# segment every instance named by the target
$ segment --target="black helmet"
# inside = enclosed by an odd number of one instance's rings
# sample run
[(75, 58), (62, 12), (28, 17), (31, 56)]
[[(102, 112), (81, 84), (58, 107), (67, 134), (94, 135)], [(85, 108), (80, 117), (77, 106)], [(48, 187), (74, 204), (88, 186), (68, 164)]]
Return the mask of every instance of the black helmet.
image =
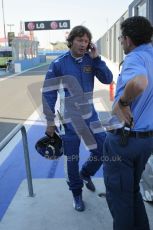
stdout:
[(50, 160), (54, 160), (58, 158), (63, 155), (62, 141), (58, 134), (56, 133), (54, 133), (53, 137), (47, 136), (45, 136), (40, 139), (36, 142), (35, 147), (38, 153), (44, 157)]

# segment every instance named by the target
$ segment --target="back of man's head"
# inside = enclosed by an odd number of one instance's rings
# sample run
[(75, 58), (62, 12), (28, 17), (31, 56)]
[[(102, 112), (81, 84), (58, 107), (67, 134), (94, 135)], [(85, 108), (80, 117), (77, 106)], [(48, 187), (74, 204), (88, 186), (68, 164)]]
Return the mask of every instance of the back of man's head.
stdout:
[(124, 21), (121, 23), (121, 27), (122, 35), (130, 37), (133, 42), (135, 46), (138, 46), (142, 44), (146, 44), (151, 42), (152, 40), (153, 32), (153, 28), (151, 24), (147, 18), (140, 16), (134, 16), (129, 18), (128, 18)]

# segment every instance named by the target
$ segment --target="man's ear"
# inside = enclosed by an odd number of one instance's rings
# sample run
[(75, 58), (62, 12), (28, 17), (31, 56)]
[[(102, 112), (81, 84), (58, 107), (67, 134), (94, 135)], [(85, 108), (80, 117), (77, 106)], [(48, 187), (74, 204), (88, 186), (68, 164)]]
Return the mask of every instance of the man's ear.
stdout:
[(130, 47), (131, 41), (131, 40), (127, 35), (126, 38), (127, 47)]
[(131, 48), (135, 47), (134, 43), (133, 42), (129, 36), (126, 36), (127, 47), (133, 47)]

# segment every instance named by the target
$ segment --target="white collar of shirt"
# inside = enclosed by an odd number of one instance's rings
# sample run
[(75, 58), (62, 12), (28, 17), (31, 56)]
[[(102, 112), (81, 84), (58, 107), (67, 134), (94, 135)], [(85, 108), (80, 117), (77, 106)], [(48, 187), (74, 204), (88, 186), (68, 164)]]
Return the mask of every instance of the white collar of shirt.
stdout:
[(77, 57), (79, 58), (74, 57), (71, 52), (70, 53), (72, 57), (76, 63), (81, 63), (83, 60), (83, 56), (81, 57)]

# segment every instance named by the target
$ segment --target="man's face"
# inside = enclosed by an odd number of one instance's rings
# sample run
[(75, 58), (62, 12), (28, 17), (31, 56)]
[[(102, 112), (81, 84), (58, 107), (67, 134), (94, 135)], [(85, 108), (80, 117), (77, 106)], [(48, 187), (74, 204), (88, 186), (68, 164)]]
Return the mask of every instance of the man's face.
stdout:
[(125, 54), (127, 54), (131, 51), (128, 49), (127, 38), (127, 37), (122, 35), (121, 34), (118, 38), (118, 39), (120, 42)]
[(82, 57), (85, 53), (87, 50), (87, 48), (89, 44), (89, 39), (87, 35), (85, 34), (81, 37), (75, 37), (72, 43), (71, 50), (73, 56), (76, 57)]
[(121, 43), (121, 45), (123, 49), (125, 54), (127, 54), (131, 52), (135, 47), (135, 46), (130, 38), (131, 37), (121, 35), (121, 36), (118, 37), (118, 39)]

